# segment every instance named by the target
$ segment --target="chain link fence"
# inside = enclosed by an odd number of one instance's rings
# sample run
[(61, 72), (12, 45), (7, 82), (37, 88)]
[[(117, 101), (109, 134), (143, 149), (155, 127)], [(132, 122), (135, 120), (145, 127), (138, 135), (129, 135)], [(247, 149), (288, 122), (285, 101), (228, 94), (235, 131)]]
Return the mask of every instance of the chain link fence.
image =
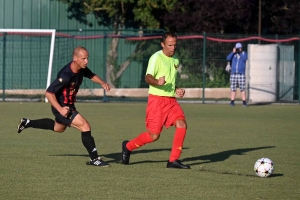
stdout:
[[(269, 69), (269, 62), (270, 58), (262, 56), (255, 63), (248, 61), (247, 66), (248, 80), (247, 84), (248, 101), (258, 102), (284, 102), (299, 103), (299, 72), (300, 42), (299, 37), (291, 37), (274, 35), (260, 37), (248, 35), (220, 35), (203, 33), (190, 35), (178, 34), (178, 44), (176, 55), (181, 62), (178, 71), (177, 86), (187, 89), (185, 100), (190, 100), (203, 102), (229, 100), (230, 96), (229, 83), (229, 74), (225, 70), (227, 56), (232, 50), (235, 44), (239, 42), (243, 44), (243, 50), (247, 51), (251, 57), (255, 53), (248, 52), (250, 45), (266, 46), (270, 45), (276, 46), (275, 57), (270, 75), (262, 73), (264, 66)], [(89, 52), (89, 68), (112, 85), (112, 91), (106, 94), (101, 87), (88, 80), (84, 80), (77, 100), (82, 101), (146, 100), (148, 86), (144, 80), (148, 60), (153, 53), (161, 49), (160, 40), (163, 30), (118, 30), (113, 33), (107, 30), (57, 30), (51, 80), (55, 78), (58, 71), (66, 64), (72, 60), (72, 50), (77, 46), (85, 46)], [(0, 55), (1, 91), (3, 101), (14, 100), (42, 100), (45, 91), (47, 72), (47, 54), (48, 47), (45, 43), (46, 38), (40, 39), (36, 35), (29, 40), (28, 36), (2, 35), (0, 37), (0, 52), (7, 52)], [(251, 85), (258, 89), (262, 88), (267, 91), (255, 95), (263, 96), (267, 93), (272, 93), (272, 98), (265, 99), (255, 96), (256, 100), (251, 99)], [(256, 76), (270, 81), (251, 83), (252, 77)], [(273, 85), (271, 92), (264, 88), (269, 84)], [(29, 95), (28, 91), (36, 90), (38, 92)], [(271, 52), (260, 52), (266, 55)]]

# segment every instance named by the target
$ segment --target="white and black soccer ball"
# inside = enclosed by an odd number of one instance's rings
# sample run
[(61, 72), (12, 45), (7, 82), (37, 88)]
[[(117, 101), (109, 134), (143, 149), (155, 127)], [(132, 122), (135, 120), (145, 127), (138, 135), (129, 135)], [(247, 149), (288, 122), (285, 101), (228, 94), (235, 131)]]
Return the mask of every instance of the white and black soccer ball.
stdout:
[(274, 169), (274, 164), (271, 159), (267, 158), (261, 158), (257, 160), (254, 165), (254, 170), (257, 176), (262, 177), (267, 177), (271, 175), (273, 173)]

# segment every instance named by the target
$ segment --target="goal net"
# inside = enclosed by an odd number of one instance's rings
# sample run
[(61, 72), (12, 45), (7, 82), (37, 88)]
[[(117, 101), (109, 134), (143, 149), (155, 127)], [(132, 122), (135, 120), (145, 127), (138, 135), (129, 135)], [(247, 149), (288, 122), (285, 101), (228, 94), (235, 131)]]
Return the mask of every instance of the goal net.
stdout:
[(1, 100), (6, 101), (21, 99), (34, 101), (35, 100), (39, 101), (44, 97), (45, 89), (49, 86), (51, 79), (52, 65), (54, 53), (55, 35), (56, 31), (53, 29), (0, 29), (0, 53), (1, 51), (0, 60), (0, 90)]

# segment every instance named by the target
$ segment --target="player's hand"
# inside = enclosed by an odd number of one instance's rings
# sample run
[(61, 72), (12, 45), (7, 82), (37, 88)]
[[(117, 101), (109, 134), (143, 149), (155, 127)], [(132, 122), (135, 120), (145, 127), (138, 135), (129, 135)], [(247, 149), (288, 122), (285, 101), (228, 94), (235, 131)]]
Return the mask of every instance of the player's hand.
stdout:
[(176, 94), (181, 98), (184, 96), (185, 92), (185, 90), (180, 88), (176, 88)]
[(108, 83), (104, 83), (100, 85), (107, 91), (110, 91), (110, 85)]
[(69, 113), (70, 112), (70, 108), (66, 106), (63, 107), (59, 110), (61, 111), (59, 111), (62, 116), (67, 117), (67, 116)]
[(165, 78), (165, 76), (161, 77), (158, 79), (157, 85), (159, 85), (160, 86), (165, 84), (166, 83)]

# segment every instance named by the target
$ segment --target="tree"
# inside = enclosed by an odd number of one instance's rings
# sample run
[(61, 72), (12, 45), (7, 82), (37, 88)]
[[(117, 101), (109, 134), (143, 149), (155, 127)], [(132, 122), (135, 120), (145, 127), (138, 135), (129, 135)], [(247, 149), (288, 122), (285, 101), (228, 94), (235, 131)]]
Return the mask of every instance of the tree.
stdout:
[[(159, 29), (170, 30), (178, 33), (191, 34), (207, 32), (208, 33), (233, 34), (258, 34), (258, 15), (259, 1), (262, 1), (262, 34), (299, 34), (300, 26), (300, 21), (296, 20), (299, 14), (300, 6), (299, 0), (291, 0), (287, 1), (277, 0), (188, 0), (181, 1), (177, 0), (83, 0), (57, 0), (68, 4), (69, 18), (74, 18), (78, 21), (92, 26), (86, 19), (87, 14), (92, 13), (98, 19), (98, 24), (107, 27), (113, 34), (122, 35), (122, 30), (131, 28), (140, 29), (140, 35), (144, 34), (145, 29)], [(135, 42), (136, 47), (132, 55), (120, 63), (117, 63), (117, 49), (120, 39), (116, 37), (111, 40), (111, 42), (106, 62), (106, 81), (113, 87), (117, 86), (118, 80), (134, 58), (140, 57), (143, 53), (145, 56), (145, 49), (152, 49), (157, 46), (149, 41)], [(184, 73), (196, 74), (191, 71), (187, 62), (187, 68), (183, 69)], [(182, 57), (193, 54), (187, 50), (184, 54), (177, 53)], [(190, 63), (191, 67), (195, 63)], [(147, 56), (151, 55), (148, 51)]]
[(169, 27), (169, 29), (177, 32), (200, 33), (204, 32), (213, 33), (222, 33), (229, 32), (228, 27), (231, 27), (231, 30), (235, 32), (235, 33), (240, 32), (244, 33), (248, 31), (248, 24), (250, 24), (253, 17), (253, 13), (248, 11), (251, 10), (254, 5), (253, 1), (245, 0), (202, 0), (184, 0), (176, 3), (172, 12), (167, 14), (163, 18), (164, 25)]
[(299, 34), (300, 28), (300, 21), (295, 19), (298, 19), (300, 12), (300, 1), (298, 0), (291, 0), (287, 1), (277, 0), (272, 1), (262, 0), (262, 27), (263, 25), (262, 31), (266, 33), (279, 34), (291, 35), (294, 34)]
[[(130, 28), (141, 29), (140, 34), (143, 34), (143, 28), (154, 29), (161, 27), (161, 16), (170, 10), (172, 10), (174, 5), (177, 0), (121, 0), (81, 0), (76, 2), (69, 0), (57, 0), (68, 4), (68, 12), (70, 13), (69, 18), (74, 18), (83, 23), (91, 25), (86, 19), (87, 14), (93, 13), (97, 20), (99, 25), (102, 25), (112, 30), (112, 34), (121, 35), (123, 29)], [(114, 88), (117, 81), (129, 65), (131, 61), (139, 52), (143, 43), (139, 42), (134, 52), (127, 60), (120, 64), (117, 63), (117, 49), (119, 41), (118, 36), (112, 39), (106, 62), (106, 81)]]
[[(204, 32), (213, 33), (254, 34), (258, 34), (258, 18), (259, 0), (208, 0), (186, 0), (184, 1), (178, 1), (174, 6), (172, 12), (168, 13), (163, 16), (163, 26), (176, 32), (187, 33), (200, 33)], [(299, 17), (300, 4), (299, 0), (291, 0), (287, 1), (277, 0), (261, 0), (262, 4), (262, 29), (264, 34), (299, 34), (300, 21), (295, 19)]]

